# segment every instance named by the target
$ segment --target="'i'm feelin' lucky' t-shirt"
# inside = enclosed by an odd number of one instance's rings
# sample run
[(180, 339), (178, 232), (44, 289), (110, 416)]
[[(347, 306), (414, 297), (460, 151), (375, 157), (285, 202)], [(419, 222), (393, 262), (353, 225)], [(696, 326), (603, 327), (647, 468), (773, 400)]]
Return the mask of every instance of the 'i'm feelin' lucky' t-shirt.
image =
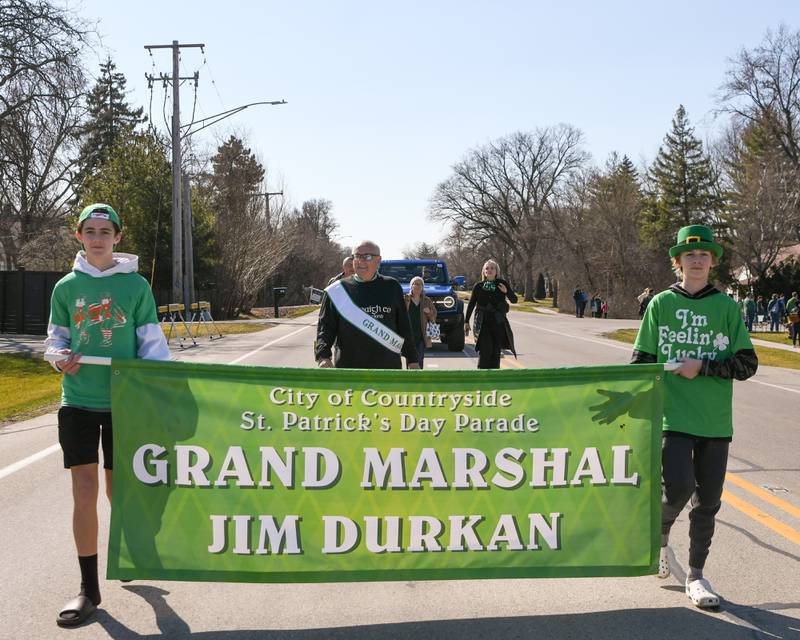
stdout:
[[(658, 363), (678, 362), (683, 358), (721, 361), (731, 357), (738, 351), (753, 348), (736, 302), (716, 289), (700, 298), (687, 297), (673, 290), (666, 290), (656, 295), (648, 305), (634, 346), (635, 350), (656, 355)], [(732, 437), (732, 380), (711, 376), (698, 376), (691, 380), (669, 373), (666, 377), (663, 429), (706, 437)]]

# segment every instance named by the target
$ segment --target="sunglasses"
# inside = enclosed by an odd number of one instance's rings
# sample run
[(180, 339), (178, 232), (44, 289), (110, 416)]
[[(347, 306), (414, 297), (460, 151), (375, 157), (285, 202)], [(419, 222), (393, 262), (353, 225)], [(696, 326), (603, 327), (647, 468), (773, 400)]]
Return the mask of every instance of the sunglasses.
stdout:
[(364, 253), (356, 253), (351, 256), (354, 260), (362, 260), (368, 262), (380, 257), (378, 254)]

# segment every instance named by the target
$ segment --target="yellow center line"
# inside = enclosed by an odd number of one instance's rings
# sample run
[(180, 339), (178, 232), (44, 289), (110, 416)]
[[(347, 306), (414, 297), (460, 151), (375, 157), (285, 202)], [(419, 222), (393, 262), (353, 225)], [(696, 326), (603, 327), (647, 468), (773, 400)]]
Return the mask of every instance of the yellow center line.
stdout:
[(744, 500), (726, 490), (724, 490), (722, 498), (725, 502), (761, 524), (771, 529), (783, 537), (800, 546), (800, 532), (792, 528), (780, 521), (750, 504)]
[(525, 368), (525, 366), (517, 360), (509, 357), (504, 357), (506, 358), (501, 359), (500, 368)]
[(800, 508), (797, 507), (777, 497), (768, 491), (749, 482), (730, 472), (725, 475), (727, 481), (757, 496), (765, 501), (797, 518), (800, 518)]

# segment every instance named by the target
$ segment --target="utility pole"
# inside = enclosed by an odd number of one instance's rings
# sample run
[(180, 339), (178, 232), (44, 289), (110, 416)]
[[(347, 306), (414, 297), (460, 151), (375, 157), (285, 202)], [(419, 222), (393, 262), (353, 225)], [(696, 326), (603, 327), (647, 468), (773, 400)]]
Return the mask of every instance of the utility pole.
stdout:
[(254, 193), (250, 195), (257, 197), (265, 197), (265, 204), (266, 220), (268, 225), (272, 224), (271, 223), (270, 212), (270, 207), (269, 203), (270, 199), (270, 196), (284, 195), (282, 190), (278, 192), (272, 192)]
[[(161, 73), (160, 79), (165, 80), (171, 79), (172, 83), (173, 101), (172, 126), (171, 136), (172, 142), (172, 292), (171, 301), (176, 302), (184, 299), (182, 223), (181, 194), (181, 137), (180, 114), (180, 97), (179, 93), (180, 81), (193, 79), (197, 82), (198, 74), (187, 78), (181, 78), (179, 74), (179, 56), (181, 48), (203, 48), (205, 44), (181, 44), (174, 39), (171, 45), (144, 45), (149, 52), (153, 49), (172, 49), (172, 60), (173, 64), (171, 77)], [(147, 76), (148, 82), (153, 82), (155, 78), (151, 75)]]
[(195, 293), (193, 261), (193, 214), (191, 200), (191, 189), (189, 177), (184, 174), (182, 185), (183, 190), (182, 197), (183, 220), (185, 259), (185, 271), (186, 277), (184, 283), (183, 299), (187, 313), (190, 311), (190, 306), (194, 300)]

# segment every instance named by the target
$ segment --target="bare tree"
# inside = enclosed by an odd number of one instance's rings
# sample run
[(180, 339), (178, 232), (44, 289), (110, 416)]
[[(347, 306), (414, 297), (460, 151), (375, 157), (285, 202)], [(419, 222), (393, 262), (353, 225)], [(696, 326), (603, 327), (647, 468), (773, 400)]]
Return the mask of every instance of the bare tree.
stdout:
[(760, 280), (765, 278), (784, 247), (797, 241), (796, 230), (800, 225), (800, 169), (787, 159), (771, 128), (760, 119), (743, 126), (732, 125), (728, 130), (719, 146), (720, 165), (728, 194), (729, 206), (728, 218), (732, 242), (731, 249), (736, 265), (746, 267), (751, 280)]
[(77, 136), (83, 112), (82, 101), (85, 78), (79, 61), (81, 52), (89, 43), (90, 35), (83, 22), (68, 10), (56, 8), (48, 1), (0, 0), (0, 247), (5, 268), (14, 269), (18, 264), (21, 244), (32, 242), (39, 234), (54, 234), (61, 225), (65, 203), (69, 199), (75, 166)]
[(406, 247), (403, 250), (403, 258), (411, 260), (426, 260), (437, 259), (439, 256), (439, 252), (436, 246), (422, 241)]
[(579, 287), (608, 301), (613, 317), (635, 317), (638, 307), (635, 297), (644, 286), (661, 287), (669, 284), (673, 279), (667, 258), (661, 257), (654, 260), (652, 251), (640, 238), (639, 224), (643, 207), (643, 196), (638, 172), (628, 158), (611, 154), (604, 167), (588, 169), (573, 175), (566, 190), (550, 209), (552, 235), (542, 253), (549, 273), (562, 282), (564, 291)]
[(572, 126), (563, 124), (530, 132), (518, 132), (471, 151), (453, 167), (453, 175), (438, 186), (431, 199), (431, 217), (460, 227), (476, 241), (487, 241), (494, 237), (507, 246), (522, 263), (525, 283), (525, 300), (532, 300), (534, 291), (533, 266), (544, 224), (546, 208), (570, 175), (586, 162), (587, 154), (581, 149), (582, 133)]
[(214, 236), (219, 258), (216, 271), (216, 286), (220, 311), (226, 317), (234, 316), (240, 311), (249, 309), (268, 280), (279, 267), (292, 249), (294, 242), (293, 236), (282, 220), (282, 209), (271, 211), (268, 221), (262, 198), (253, 197), (264, 177), (264, 169), (241, 138), (231, 136), (218, 149), (212, 160), (213, 173), (204, 179), (199, 192), (210, 201), (209, 206), (215, 215)]
[(790, 30), (782, 24), (777, 31), (768, 31), (762, 43), (752, 50), (742, 49), (736, 57), (731, 60), (726, 79), (721, 88), (722, 111), (732, 114), (744, 123), (760, 121), (767, 125), (783, 153), (794, 165), (800, 167), (800, 32)]
[(19, 109), (38, 101), (62, 98), (65, 79), (77, 80), (83, 75), (78, 64), (82, 50), (89, 46), (91, 33), (85, 24), (67, 9), (58, 8), (46, 0), (0, 0), (0, 123)]
[(66, 203), (72, 196), (72, 185), (77, 166), (78, 139), (83, 112), (81, 86), (75, 85), (73, 79), (63, 79), (61, 95), (24, 103), (16, 108), (0, 124), (0, 220), (0, 234), (7, 269), (17, 268), (20, 246), (41, 234), (49, 234), (62, 225), (66, 212)]

